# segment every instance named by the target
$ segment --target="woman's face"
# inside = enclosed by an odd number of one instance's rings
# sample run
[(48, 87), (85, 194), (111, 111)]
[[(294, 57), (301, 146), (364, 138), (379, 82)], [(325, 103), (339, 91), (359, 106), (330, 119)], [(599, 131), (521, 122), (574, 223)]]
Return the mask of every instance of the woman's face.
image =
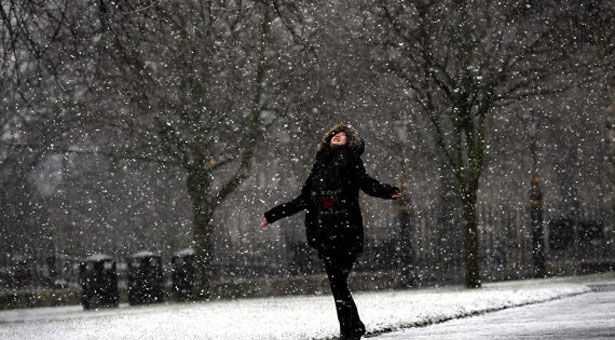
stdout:
[(333, 137), (331, 140), (331, 146), (341, 146), (345, 145), (347, 141), (347, 137), (345, 133), (346, 132), (340, 132), (333, 136)]

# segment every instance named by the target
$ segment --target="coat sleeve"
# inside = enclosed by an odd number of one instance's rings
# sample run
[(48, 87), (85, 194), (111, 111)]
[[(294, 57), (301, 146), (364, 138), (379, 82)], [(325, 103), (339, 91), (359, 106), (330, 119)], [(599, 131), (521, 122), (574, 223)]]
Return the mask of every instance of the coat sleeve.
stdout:
[(279, 205), (265, 212), (264, 216), (268, 223), (273, 223), (278, 220), (289, 216), (293, 215), (299, 211), (307, 209), (309, 196), (309, 191), (308, 184), (310, 181), (309, 177), (302, 189), (301, 194), (294, 199), (288, 202)]
[(368, 194), (368, 195), (385, 199), (392, 199), (393, 194), (400, 191), (397, 187), (382, 183), (375, 179), (369, 176), (366, 172), (365, 168), (361, 159), (357, 156), (355, 163), (355, 168), (358, 181), (361, 190)]

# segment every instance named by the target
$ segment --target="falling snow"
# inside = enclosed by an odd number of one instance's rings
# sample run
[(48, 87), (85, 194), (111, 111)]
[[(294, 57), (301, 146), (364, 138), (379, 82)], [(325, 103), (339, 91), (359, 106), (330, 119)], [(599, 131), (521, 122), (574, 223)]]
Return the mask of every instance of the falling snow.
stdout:
[[(303, 212), (260, 229), (264, 211), (297, 196), (311, 169), (322, 135), (337, 122), (352, 125), (366, 142), (363, 160), (368, 175), (401, 188), (402, 199), (384, 201), (360, 194), (366, 247), (352, 271), (360, 305), (372, 332), (581, 292), (582, 286), (525, 287), (517, 291), (498, 282), (596, 273), (615, 270), (615, 7), (612, 1), (538, 1), (435, 0), (407, 2), (335, 1), (157, 1), (3, 0), (0, 4), (0, 304), (2, 322), (1, 338), (106, 338), (152, 337), (161, 331), (171, 340), (181, 328), (191, 337), (272, 339), (332, 337), (335, 333), (335, 317), (323, 283), (323, 264), (306, 242)], [(117, 309), (81, 312), (102, 290)], [(408, 291), (451, 285), (488, 288), (483, 291)], [(146, 307), (125, 307), (132, 293), (142, 290)], [(171, 303), (182, 300), (224, 299), (190, 305)], [(63, 304), (56, 309), (19, 309)], [(106, 259), (98, 270), (92, 259)], [(232, 321), (248, 320), (238, 328)]]

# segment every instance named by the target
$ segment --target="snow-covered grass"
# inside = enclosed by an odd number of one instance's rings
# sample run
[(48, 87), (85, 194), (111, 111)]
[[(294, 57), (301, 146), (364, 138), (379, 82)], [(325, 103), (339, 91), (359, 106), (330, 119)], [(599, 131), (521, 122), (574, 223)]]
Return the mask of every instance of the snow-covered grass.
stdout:
[[(115, 309), (103, 309), (96, 311), (83, 311), (80, 306), (12, 310), (0, 312), (0, 339), (9, 340), (44, 339), (51, 340), (114, 339), (198, 340), (279, 339), (329, 339), (337, 336), (338, 328), (333, 300), (330, 295), (320, 296), (302, 296), (225, 300), (185, 304), (173, 303), (135, 307), (123, 305)], [(588, 284), (615, 282), (615, 274), (484, 284), (480, 290), (467, 290), (460, 287), (451, 287), (394, 291), (356, 293), (355, 297), (361, 316), (371, 334), (406, 327), (428, 324), (494, 310), (549, 300), (590, 291)]]

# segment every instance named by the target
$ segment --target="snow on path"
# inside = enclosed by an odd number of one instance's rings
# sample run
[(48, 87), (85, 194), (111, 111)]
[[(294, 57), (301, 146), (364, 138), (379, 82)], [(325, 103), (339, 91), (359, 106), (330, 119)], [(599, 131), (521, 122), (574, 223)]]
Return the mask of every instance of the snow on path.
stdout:
[(467, 318), (453, 320), (428, 327), (420, 327), (408, 328), (400, 331), (382, 334), (370, 340), (439, 340), (444, 339), (467, 340), (502, 340), (521, 339), (528, 340), (532, 339), (549, 340), (574, 339), (611, 340), (615, 339), (615, 291), (605, 290), (553, 301), (500, 311)]
[[(80, 306), (56, 307), (0, 311), (0, 340), (14, 340), (44, 339), (51, 340), (105, 340), (109, 339), (178, 340), (224, 340), (329, 339), (338, 335), (338, 327), (333, 300), (330, 295), (223, 300), (188, 304), (173, 303), (136, 307), (123, 305), (119, 308), (85, 312)], [(582, 283), (566, 282), (561, 279), (548, 279), (487, 284), (480, 290), (468, 290), (458, 287), (356, 293), (355, 298), (360, 314), (370, 333), (387, 331), (417, 325), (423, 325), (475, 314), (589, 292), (590, 288)]]

